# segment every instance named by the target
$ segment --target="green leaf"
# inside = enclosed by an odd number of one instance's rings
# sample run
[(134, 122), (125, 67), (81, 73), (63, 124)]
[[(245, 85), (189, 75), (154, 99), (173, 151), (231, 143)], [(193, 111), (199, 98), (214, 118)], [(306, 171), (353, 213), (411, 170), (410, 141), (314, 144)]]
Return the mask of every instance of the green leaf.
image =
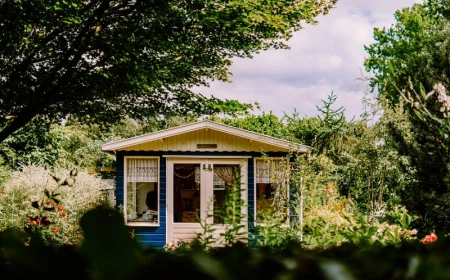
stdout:
[(374, 226), (372, 226), (368, 229), (367, 233), (368, 237), (370, 237), (378, 231), (378, 227)]
[(44, 193), (47, 198), (50, 198), (51, 196), (50, 191), (48, 189), (44, 189)]
[(419, 86), (420, 88), (420, 93), (424, 101), (425, 100), (427, 99), (427, 94), (424, 87), (422, 83), (421, 82)]
[(423, 114), (419, 111), (415, 109), (413, 109), (414, 112), (417, 117), (423, 122), (425, 122), (425, 118)]

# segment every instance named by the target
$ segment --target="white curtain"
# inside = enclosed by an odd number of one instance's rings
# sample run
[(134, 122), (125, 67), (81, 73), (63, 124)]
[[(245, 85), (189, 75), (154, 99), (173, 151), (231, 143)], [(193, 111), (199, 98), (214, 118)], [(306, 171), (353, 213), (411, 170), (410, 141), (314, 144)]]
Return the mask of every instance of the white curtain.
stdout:
[(256, 183), (263, 183), (265, 184), (274, 183), (274, 179), (280, 175), (281, 169), (281, 165), (280, 167), (281, 160), (277, 159), (266, 160), (262, 159), (260, 160), (256, 160)]
[(131, 158), (127, 160), (127, 182), (158, 182), (158, 160), (151, 158)]

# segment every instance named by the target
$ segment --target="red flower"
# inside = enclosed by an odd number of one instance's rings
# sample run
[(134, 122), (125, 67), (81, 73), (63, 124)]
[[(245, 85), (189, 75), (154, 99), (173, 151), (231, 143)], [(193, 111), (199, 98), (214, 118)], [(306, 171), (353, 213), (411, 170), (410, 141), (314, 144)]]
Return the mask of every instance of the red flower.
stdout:
[(63, 206), (59, 205), (58, 207), (57, 205), (57, 210), (61, 211), (62, 210), (64, 209)]
[(66, 212), (61, 212), (60, 215), (62, 217), (66, 217), (67, 216)]
[(52, 200), (51, 203), (51, 205), (55, 206), (57, 203), (56, 202)]
[(41, 222), (41, 218), (39, 217), (31, 218), (33, 217), (28, 217), (28, 223), (30, 223), (34, 225), (36, 225), (40, 223)]
[(427, 235), (420, 241), (420, 242), (424, 244), (431, 243), (431, 242), (435, 242), (438, 238), (436, 234), (432, 233), (433, 234)]
[(59, 228), (57, 227), (53, 227), (50, 229), (56, 233), (59, 233)]

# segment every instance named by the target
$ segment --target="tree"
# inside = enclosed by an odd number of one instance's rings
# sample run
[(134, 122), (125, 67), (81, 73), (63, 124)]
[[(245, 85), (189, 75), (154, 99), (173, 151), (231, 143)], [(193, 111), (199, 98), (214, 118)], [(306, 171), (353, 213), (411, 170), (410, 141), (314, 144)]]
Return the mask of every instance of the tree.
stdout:
[(149, 133), (198, 120), (192, 116), (178, 117), (150, 118), (142, 121), (126, 118), (119, 123), (106, 126), (95, 124), (87, 124), (75, 118), (69, 118), (64, 124), (33, 120), (0, 144), (0, 162), (13, 169), (17, 169), (25, 165), (33, 164), (49, 168), (56, 167), (69, 168), (75, 167), (89, 170), (90, 173), (98, 172), (102, 166), (115, 166), (115, 157), (101, 151), (101, 147), (104, 143)]
[(239, 128), (259, 133), (278, 138), (283, 139), (289, 140), (293, 140), (293, 138), (282, 119), (279, 118), (271, 112), (267, 113), (263, 112), (259, 115), (247, 115), (242, 118), (228, 118), (218, 119), (216, 120), (222, 122), (225, 124), (233, 126)]
[(334, 110), (332, 107), (338, 97), (332, 92), (327, 96), (327, 100), (322, 100), (322, 107), (316, 106), (317, 110), (319, 114), (315, 117), (310, 117), (300, 118), (298, 112), (296, 111), (290, 116), (285, 114), (284, 118), (290, 131), (291, 131), (300, 142), (311, 146), (316, 154), (323, 154), (332, 158), (334, 158), (340, 154), (346, 137), (348, 136), (350, 130), (353, 125), (353, 121), (347, 121), (344, 114), (345, 110), (343, 107)]
[[(396, 13), (397, 24), (387, 29), (375, 29), (374, 34), (376, 42), (366, 48), (370, 57), (365, 61), (366, 68), (374, 73), (371, 83), (372, 87), (378, 91), (380, 102), (386, 110), (396, 112), (397, 119), (392, 119), (385, 123), (391, 142), (400, 155), (408, 157), (410, 168), (414, 170), (413, 178), (402, 192), (402, 200), (414, 213), (420, 216), (423, 229), (432, 230), (448, 230), (450, 219), (450, 202), (448, 198), (450, 194), (450, 170), (448, 164), (450, 157), (450, 138), (442, 133), (441, 124), (429, 116), (441, 115), (442, 104), (436, 94), (424, 100), (424, 108), (430, 113), (428, 117), (420, 113), (416, 106), (405, 106), (404, 103), (410, 102), (412, 97), (418, 93), (426, 95), (438, 84), (447, 89), (450, 84), (450, 41), (448, 40), (450, 32), (450, 3), (445, 0), (429, 0), (421, 4), (416, 4), (410, 8), (406, 8)], [(408, 172), (406, 165), (403, 171)], [(410, 104), (415, 105), (415, 101)]]
[(233, 113), (250, 108), (250, 104), (241, 104), (232, 100), (221, 100), (205, 97), (192, 91), (193, 86), (207, 85), (212, 80), (228, 81), (231, 57), (251, 57), (253, 53), (271, 48), (287, 48), (283, 41), (288, 39), (305, 24), (314, 24), (318, 15), (327, 13), (337, 0), (278, 0), (274, 1), (166, 0), (88, 0), (14, 1), (0, 0), (0, 124), (3, 128), (0, 132), (0, 142), (37, 116), (44, 116), (50, 119), (59, 119), (71, 115), (94, 121), (111, 121), (121, 119), (125, 115), (137, 119), (152, 115), (193, 112), (206, 114), (218, 112)]

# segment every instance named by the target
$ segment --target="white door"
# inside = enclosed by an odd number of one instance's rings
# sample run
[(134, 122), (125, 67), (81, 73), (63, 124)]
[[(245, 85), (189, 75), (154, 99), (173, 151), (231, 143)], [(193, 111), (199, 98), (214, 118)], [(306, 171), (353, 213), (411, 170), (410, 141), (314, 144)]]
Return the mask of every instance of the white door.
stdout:
[(229, 201), (231, 186), (237, 182), (240, 183), (240, 194), (244, 204), (239, 210), (244, 218), (240, 221), (246, 229), (247, 217), (247, 159), (224, 159), (202, 158), (167, 158), (167, 242), (175, 242), (179, 240), (191, 240), (204, 231), (202, 225), (206, 223), (212, 226), (217, 234), (225, 230), (227, 220), (223, 218), (224, 211), (225, 207), (229, 207)]

